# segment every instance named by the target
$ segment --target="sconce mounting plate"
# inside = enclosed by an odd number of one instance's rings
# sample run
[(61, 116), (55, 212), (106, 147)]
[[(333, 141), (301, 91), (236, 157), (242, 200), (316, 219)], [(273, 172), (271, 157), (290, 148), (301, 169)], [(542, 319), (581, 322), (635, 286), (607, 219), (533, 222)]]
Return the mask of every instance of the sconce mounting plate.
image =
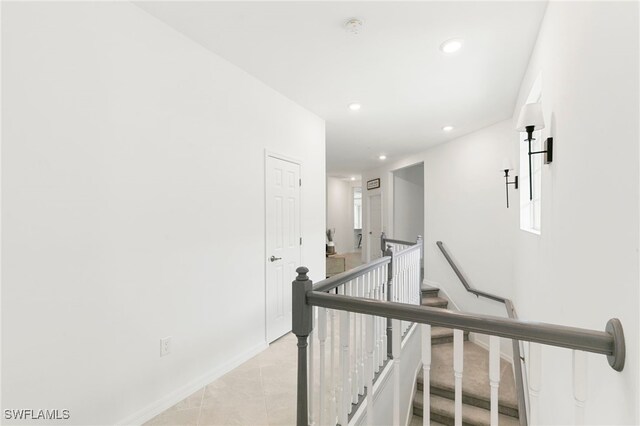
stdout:
[(545, 140), (544, 145), (544, 164), (548, 164), (552, 162), (553, 160), (553, 137), (549, 137)]

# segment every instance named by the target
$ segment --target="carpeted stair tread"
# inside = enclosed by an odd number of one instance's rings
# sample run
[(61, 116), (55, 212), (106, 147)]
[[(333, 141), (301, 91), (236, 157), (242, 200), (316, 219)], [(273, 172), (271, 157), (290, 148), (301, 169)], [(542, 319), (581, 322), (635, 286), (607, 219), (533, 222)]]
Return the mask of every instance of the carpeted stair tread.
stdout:
[[(473, 342), (465, 341), (464, 346), (463, 375), (462, 385), (463, 389), (463, 401), (481, 407), (489, 407), (490, 399), (489, 370), (489, 352)], [(454, 389), (453, 356), (453, 343), (432, 345), (432, 361), (430, 373), (432, 393), (453, 398)], [(516, 416), (518, 407), (515, 384), (511, 363), (501, 359), (501, 374), (499, 390), (499, 403), (501, 412)], [(422, 389), (423, 383), (422, 370), (418, 376), (418, 389)]]
[(434, 297), (438, 296), (439, 290), (439, 288), (433, 287), (423, 283), (421, 287), (422, 296), (425, 297)]
[[(436, 345), (440, 344), (449, 343), (453, 341), (453, 330), (449, 328), (433, 326), (431, 329), (431, 339), (432, 345)], [(464, 334), (464, 340), (469, 340), (469, 332), (465, 331)]]
[[(417, 416), (413, 415), (411, 419), (409, 425), (410, 426), (423, 426), (423, 419), (421, 416)], [(432, 420), (430, 423), (431, 426), (446, 426), (442, 424)]]
[[(455, 418), (455, 404), (453, 400), (436, 395), (431, 395), (430, 399), (431, 409), (431, 419), (446, 424), (453, 425)], [(490, 411), (474, 406), (463, 404), (462, 409), (462, 425), (485, 426), (490, 426)], [(415, 396), (413, 405), (414, 411), (414, 416), (422, 416), (423, 406), (423, 393), (419, 390)], [(518, 426), (520, 421), (516, 418), (499, 414), (499, 424), (502, 426)]]
[(448, 300), (440, 297), (434, 296), (436, 297), (423, 297), (422, 300), (422, 305), (432, 307), (442, 308), (446, 308), (448, 305)]

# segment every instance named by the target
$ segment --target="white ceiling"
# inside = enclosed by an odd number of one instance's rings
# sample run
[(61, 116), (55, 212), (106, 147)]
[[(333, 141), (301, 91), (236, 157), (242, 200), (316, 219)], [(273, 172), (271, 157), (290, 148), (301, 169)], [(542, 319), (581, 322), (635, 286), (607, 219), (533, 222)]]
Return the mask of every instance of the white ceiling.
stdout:
[[(390, 161), (511, 117), (520, 83), (528, 62), (547, 2), (478, 2), (207, 2), (174, 1), (170, 2), (136, 2), (138, 6), (326, 120), (327, 140), (327, 170), (329, 174), (348, 176), (380, 165), (379, 154), (385, 153)], [(450, 38), (464, 38), (464, 46), (458, 53), (448, 56), (441, 53), (438, 46)], [(363, 22), (361, 34), (354, 36), (345, 31), (343, 24), (353, 16)], [(360, 102), (363, 108), (355, 113), (347, 107), (353, 102)], [(440, 129), (447, 124), (456, 127), (447, 134)]]

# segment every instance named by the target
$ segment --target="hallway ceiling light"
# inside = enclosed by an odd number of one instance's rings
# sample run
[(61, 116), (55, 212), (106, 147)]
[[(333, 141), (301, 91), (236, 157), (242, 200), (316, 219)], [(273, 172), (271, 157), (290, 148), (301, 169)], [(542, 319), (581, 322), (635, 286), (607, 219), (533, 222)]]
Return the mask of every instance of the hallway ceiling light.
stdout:
[(463, 44), (463, 40), (461, 39), (451, 39), (444, 42), (440, 45), (440, 49), (443, 53), (447, 54), (451, 54), (456, 52), (462, 48)]
[(362, 21), (359, 20), (355, 18), (353, 18), (348, 20), (345, 24), (345, 30), (349, 33), (354, 36), (357, 36), (360, 32), (362, 28)]
[(442, 128), (443, 131), (448, 132), (452, 131), (454, 128), (453, 126), (447, 125)]
[(379, 158), (381, 160), (386, 160), (387, 156), (386, 158), (386, 155), (380, 155)]
[(353, 111), (357, 111), (361, 109), (361, 104), (357, 103), (353, 103), (349, 104), (349, 109)]
[(357, 179), (355, 177), (351, 177), (350, 179), (351, 181), (355, 181)]

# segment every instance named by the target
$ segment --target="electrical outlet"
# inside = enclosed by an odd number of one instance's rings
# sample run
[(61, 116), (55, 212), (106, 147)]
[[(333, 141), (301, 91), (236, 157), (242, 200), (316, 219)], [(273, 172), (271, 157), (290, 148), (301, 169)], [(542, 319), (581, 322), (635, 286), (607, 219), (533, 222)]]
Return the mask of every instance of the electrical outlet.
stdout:
[(163, 338), (160, 341), (160, 357), (163, 357), (170, 354), (171, 350), (171, 336)]

